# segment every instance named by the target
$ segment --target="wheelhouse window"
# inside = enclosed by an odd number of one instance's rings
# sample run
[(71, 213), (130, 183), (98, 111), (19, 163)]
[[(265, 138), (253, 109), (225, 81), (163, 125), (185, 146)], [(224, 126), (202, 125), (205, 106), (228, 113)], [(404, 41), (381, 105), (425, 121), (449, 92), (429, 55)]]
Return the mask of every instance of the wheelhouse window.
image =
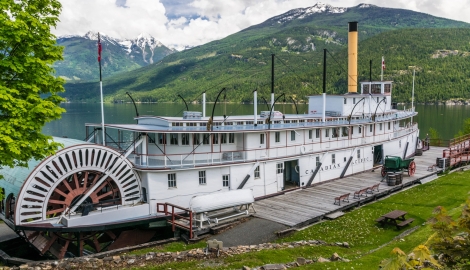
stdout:
[(177, 186), (176, 173), (170, 173), (172, 174), (168, 174), (168, 187), (171, 188), (176, 188)]
[(199, 185), (205, 185), (206, 183), (206, 171), (200, 171), (198, 172), (199, 176)]
[(174, 133), (171, 133), (170, 136), (170, 144), (173, 145), (178, 145), (178, 134)]
[(384, 87), (384, 93), (390, 93), (391, 91), (391, 84), (385, 84)]
[(280, 132), (275, 132), (275, 142), (278, 143), (280, 142)]
[(296, 140), (295, 131), (291, 131), (291, 141), (295, 141)]
[(372, 84), (372, 89), (371, 93), (374, 94), (380, 94), (381, 92), (381, 84)]
[(190, 136), (189, 133), (183, 133), (182, 136), (182, 145), (189, 145), (190, 143), (190, 138), (189, 140)]
[(222, 175), (223, 185), (223, 187), (229, 187), (229, 176), (227, 173), (226, 175)]
[(254, 177), (255, 179), (259, 179), (260, 177), (260, 166), (257, 166), (254, 171)]

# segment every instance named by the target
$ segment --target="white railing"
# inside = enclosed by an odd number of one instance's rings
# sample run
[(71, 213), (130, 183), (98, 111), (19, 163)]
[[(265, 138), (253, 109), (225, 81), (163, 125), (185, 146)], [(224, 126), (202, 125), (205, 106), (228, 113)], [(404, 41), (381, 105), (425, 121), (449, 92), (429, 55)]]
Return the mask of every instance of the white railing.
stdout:
[(369, 144), (389, 141), (393, 139), (413, 133), (417, 130), (417, 123), (393, 132), (381, 134), (369, 137), (356, 137), (349, 139), (346, 137), (330, 138), (325, 141), (320, 141), (303, 144), (265, 149), (255, 149), (240, 151), (234, 151), (182, 154), (152, 155), (132, 154), (128, 157), (137, 167), (146, 168), (180, 168), (210, 165), (224, 164), (238, 162), (244, 162), (265, 160), (305, 154), (313, 154), (319, 152), (330, 151)]

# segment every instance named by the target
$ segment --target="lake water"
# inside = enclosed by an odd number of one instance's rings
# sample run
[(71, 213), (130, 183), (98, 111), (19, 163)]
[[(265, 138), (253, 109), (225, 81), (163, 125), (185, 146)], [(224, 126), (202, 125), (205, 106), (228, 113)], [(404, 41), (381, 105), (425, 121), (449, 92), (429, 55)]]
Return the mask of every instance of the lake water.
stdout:
[[(417, 105), (416, 110), (419, 116), (414, 119), (418, 124), (421, 131), (420, 137), (424, 138), (431, 127), (437, 130), (442, 139), (451, 139), (461, 129), (465, 119), (470, 118), (470, 108), (463, 105), (448, 106), (444, 105)], [(63, 114), (61, 119), (50, 123), (47, 123), (43, 129), (44, 134), (56, 136), (63, 136), (83, 140), (85, 137), (85, 123), (101, 123), (100, 103), (65, 103), (60, 105), (68, 111)], [(105, 118), (105, 123), (136, 123), (133, 118), (136, 114), (133, 104), (129, 103), (122, 104), (104, 104)], [(184, 104), (174, 103), (153, 103), (149, 104), (137, 104), (137, 108), (140, 115), (181, 116), (185, 109)], [(253, 114), (253, 105), (243, 104), (219, 104), (216, 107), (214, 115), (228, 115)], [(282, 104), (274, 106), (276, 110), (286, 113), (295, 113), (295, 106), (292, 104)], [(202, 105), (196, 104), (189, 104), (188, 106), (190, 111), (202, 111)], [(304, 113), (307, 109), (307, 104), (298, 104), (298, 109), (299, 113)], [(211, 115), (212, 111), (212, 104), (208, 104), (206, 110), (206, 115)], [(267, 110), (266, 106), (259, 104), (258, 111)]]

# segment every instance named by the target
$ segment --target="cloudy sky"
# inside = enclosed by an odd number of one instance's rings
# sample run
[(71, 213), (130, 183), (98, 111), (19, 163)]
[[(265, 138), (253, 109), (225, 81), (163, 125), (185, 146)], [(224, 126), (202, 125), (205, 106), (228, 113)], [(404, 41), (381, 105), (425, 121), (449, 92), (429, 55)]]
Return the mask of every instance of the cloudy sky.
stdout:
[[(52, 31), (57, 35), (82, 35), (89, 31), (101, 32), (116, 38), (134, 38), (144, 32), (150, 34), (169, 47), (178, 48), (203, 44), (213, 40), (220, 39), (252, 25), (260, 23), (269, 18), (295, 8), (313, 6), (318, 0), (59, 0), (63, 5), (59, 25)], [(374, 4), (383, 7), (403, 8), (431, 14), (436, 16), (463, 21), (470, 22), (470, 6), (466, 0), (327, 0), (322, 2), (337, 7), (351, 7), (363, 3)]]

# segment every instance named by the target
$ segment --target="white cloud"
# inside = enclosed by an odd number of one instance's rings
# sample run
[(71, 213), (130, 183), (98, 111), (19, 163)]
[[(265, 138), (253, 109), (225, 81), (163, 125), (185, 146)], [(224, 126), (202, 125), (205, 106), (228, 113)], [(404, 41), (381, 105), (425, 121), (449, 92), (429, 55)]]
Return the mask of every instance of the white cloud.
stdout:
[[(193, 16), (183, 17), (168, 13), (161, 1), (165, 1), (169, 7), (171, 1), (161, 0), (60, 0), (63, 6), (59, 25), (53, 32), (57, 35), (80, 34), (82, 35), (89, 31), (103, 32), (113, 37), (122, 38), (135, 38), (138, 34), (145, 32), (150, 34), (168, 46), (176, 47), (200, 45), (232, 34), (252, 25), (258, 24), (269, 18), (283, 13), (295, 8), (313, 6), (318, 0), (186, 0), (179, 0), (173, 3), (170, 10), (177, 10), (176, 4), (181, 6), (180, 10), (191, 10)], [(437, 0), (370, 0), (366, 3), (387, 7), (409, 9), (447, 18), (465, 21), (470, 21), (466, 14), (470, 14), (470, 7), (467, 7), (467, 0), (455, 0), (451, 1)], [(363, 0), (331, 0), (323, 2), (339, 7), (351, 7), (367, 1)]]

